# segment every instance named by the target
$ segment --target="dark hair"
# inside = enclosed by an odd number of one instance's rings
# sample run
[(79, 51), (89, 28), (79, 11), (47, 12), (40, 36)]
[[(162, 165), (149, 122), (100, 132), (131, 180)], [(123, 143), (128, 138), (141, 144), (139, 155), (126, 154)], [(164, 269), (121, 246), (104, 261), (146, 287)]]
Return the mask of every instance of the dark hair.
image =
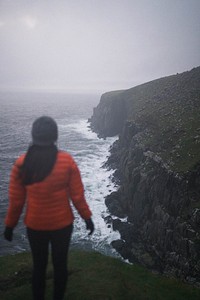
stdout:
[(31, 145), (28, 149), (28, 150), (23, 163), (20, 167), (20, 177), (24, 185), (29, 185), (34, 183), (43, 181), (51, 172), (55, 163), (57, 157), (57, 153), (58, 151), (56, 145), (52, 144), (53, 145), (45, 146)]

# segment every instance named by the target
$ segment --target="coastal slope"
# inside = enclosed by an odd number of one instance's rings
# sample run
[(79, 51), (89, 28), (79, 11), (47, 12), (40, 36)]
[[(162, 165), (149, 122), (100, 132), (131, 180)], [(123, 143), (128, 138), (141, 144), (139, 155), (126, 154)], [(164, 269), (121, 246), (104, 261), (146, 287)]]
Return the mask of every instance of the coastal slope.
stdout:
[(119, 134), (119, 139), (113, 144), (107, 166), (116, 170), (115, 177), (120, 183), (119, 189), (106, 197), (106, 203), (112, 216), (118, 216), (112, 220), (113, 228), (121, 233), (121, 239), (113, 242), (113, 245), (122, 256), (130, 261), (136, 261), (150, 268), (163, 273), (179, 277), (191, 282), (200, 282), (200, 150), (200, 66), (190, 71), (158, 79), (132, 88), (127, 90), (111, 92), (102, 95), (99, 105), (94, 110), (93, 115), (90, 120), (92, 129), (103, 137)]

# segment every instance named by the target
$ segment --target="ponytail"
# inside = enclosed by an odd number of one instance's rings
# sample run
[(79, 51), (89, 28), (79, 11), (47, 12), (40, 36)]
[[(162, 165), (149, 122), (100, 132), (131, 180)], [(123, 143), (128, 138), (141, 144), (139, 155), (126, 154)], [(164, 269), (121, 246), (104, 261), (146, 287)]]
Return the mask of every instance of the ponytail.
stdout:
[(51, 145), (45, 146), (32, 145), (29, 147), (23, 163), (21, 167), (20, 168), (20, 177), (24, 185), (29, 185), (34, 183), (43, 181), (51, 172), (53, 168), (56, 161), (58, 151), (56, 145), (52, 144)]

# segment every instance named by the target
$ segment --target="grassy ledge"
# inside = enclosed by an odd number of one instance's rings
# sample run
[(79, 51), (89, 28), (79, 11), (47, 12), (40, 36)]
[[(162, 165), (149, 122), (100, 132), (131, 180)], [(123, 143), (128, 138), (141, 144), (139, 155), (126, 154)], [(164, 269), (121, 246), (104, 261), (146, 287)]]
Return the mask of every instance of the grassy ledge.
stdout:
[[(72, 250), (69, 255), (69, 273), (70, 273), (67, 291), (64, 299), (77, 300), (106, 300), (110, 299), (117, 300), (178, 300), (195, 300), (200, 299), (200, 289), (183, 283), (175, 279), (168, 278), (154, 274), (142, 267), (137, 265), (129, 265), (115, 258), (105, 256), (96, 252), (86, 252), (78, 250)], [(31, 287), (30, 283), (31, 277), (31, 257), (30, 253), (22, 253), (17, 255), (0, 257), (0, 300), (20, 300), (22, 299), (31, 300)], [(46, 299), (52, 299), (52, 266), (50, 262), (47, 274), (47, 292)]]

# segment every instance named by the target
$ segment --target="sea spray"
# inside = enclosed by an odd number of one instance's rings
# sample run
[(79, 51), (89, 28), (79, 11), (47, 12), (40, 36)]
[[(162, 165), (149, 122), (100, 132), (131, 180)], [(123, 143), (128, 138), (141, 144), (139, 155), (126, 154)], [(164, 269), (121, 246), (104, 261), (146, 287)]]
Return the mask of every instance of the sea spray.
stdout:
[[(85, 190), (85, 195), (93, 214), (93, 218), (95, 225), (95, 233), (90, 237), (88, 237), (83, 220), (78, 216), (76, 211), (74, 210), (76, 217), (74, 225), (75, 225), (72, 241), (72, 245), (77, 245), (89, 249), (93, 249), (102, 252), (102, 253), (114, 255), (116, 253), (110, 245), (111, 241), (119, 238), (119, 233), (112, 230), (112, 227), (106, 225), (104, 218), (109, 215), (105, 202), (105, 196), (118, 188), (113, 182), (112, 179), (113, 170), (107, 170), (103, 165), (109, 154), (110, 147), (117, 137), (114, 137), (105, 139), (99, 139), (95, 133), (91, 131), (86, 120), (82, 119), (75, 123), (64, 125), (64, 119), (62, 124), (60, 124), (60, 134), (65, 136), (59, 140), (64, 141), (60, 144), (61, 148), (67, 146), (67, 151), (71, 153), (76, 161), (80, 169)], [(66, 132), (73, 136), (77, 136), (73, 143), (71, 139), (69, 144), (66, 139)]]

